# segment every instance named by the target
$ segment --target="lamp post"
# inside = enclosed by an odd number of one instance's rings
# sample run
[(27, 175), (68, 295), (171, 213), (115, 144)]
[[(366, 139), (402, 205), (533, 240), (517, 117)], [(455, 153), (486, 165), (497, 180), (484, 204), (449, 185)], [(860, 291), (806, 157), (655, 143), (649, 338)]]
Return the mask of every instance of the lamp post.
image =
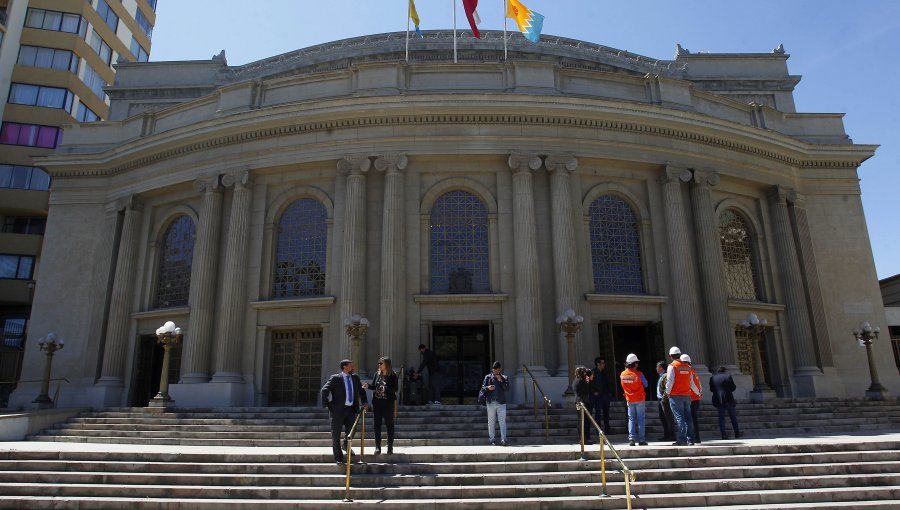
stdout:
[(861, 322), (858, 328), (853, 331), (854, 339), (857, 340), (860, 346), (865, 346), (866, 349), (871, 381), (871, 385), (866, 392), (866, 396), (874, 400), (886, 400), (887, 396), (887, 391), (881, 384), (878, 377), (877, 370), (872, 349), (872, 343), (877, 340), (881, 329), (877, 326), (873, 328), (868, 322)]
[(344, 325), (347, 335), (351, 337), (352, 356), (352, 360), (357, 366), (361, 366), (360, 351), (361, 337), (366, 335), (369, 327), (369, 320), (359, 314), (355, 314), (350, 317), (344, 319)]
[(573, 385), (575, 360), (574, 337), (583, 325), (584, 321), (583, 316), (577, 315), (575, 311), (571, 309), (567, 309), (556, 320), (559, 330), (565, 335), (567, 343), (568, 373), (568, 378), (569, 384), (563, 395), (569, 397), (574, 396)]
[(156, 332), (158, 343), (162, 345), (164, 350), (160, 381), (159, 391), (155, 397), (150, 400), (148, 406), (154, 408), (165, 408), (169, 406), (174, 402), (170, 397), (168, 393), (169, 382), (168, 378), (170, 359), (170, 350), (175, 346), (182, 341), (183, 335), (181, 328), (177, 327), (172, 321), (167, 321), (164, 325), (157, 329)]
[(738, 326), (744, 330), (751, 343), (752, 351), (752, 374), (754, 386), (751, 395), (751, 400), (764, 400), (763, 395), (773, 392), (764, 380), (763, 368), (759, 344), (760, 340), (764, 337), (767, 324), (767, 320), (759, 318), (755, 313), (752, 312), (747, 314), (746, 318), (738, 323)]
[(49, 408), (53, 407), (53, 402), (49, 396), (49, 386), (51, 371), (52, 359), (56, 351), (64, 348), (64, 339), (58, 338), (55, 333), (51, 332), (45, 337), (39, 340), (40, 351), (46, 351), (46, 359), (41, 386), (41, 394), (32, 402), (38, 404), (38, 408)]

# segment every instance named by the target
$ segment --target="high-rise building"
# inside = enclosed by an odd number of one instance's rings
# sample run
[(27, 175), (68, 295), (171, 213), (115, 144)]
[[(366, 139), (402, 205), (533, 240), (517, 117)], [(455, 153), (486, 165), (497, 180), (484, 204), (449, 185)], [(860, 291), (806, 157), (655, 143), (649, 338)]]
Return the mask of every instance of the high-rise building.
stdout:
[(4, 403), (19, 377), (25, 334), (29, 318), (34, 287), (39, 279), (40, 255), (49, 198), (50, 179), (46, 172), (33, 164), (33, 157), (48, 154), (59, 144), (63, 126), (78, 122), (94, 122), (106, 119), (109, 111), (109, 99), (103, 88), (114, 81), (114, 64), (121, 61), (148, 61), (157, 0), (0, 0), (0, 99), (0, 177), (0, 335), (0, 408)]

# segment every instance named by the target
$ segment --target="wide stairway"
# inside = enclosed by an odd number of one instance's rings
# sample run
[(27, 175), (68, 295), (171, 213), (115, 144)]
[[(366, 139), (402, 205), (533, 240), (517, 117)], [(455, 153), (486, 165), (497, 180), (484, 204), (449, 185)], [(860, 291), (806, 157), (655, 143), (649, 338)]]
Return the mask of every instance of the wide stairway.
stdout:
[[(624, 474), (607, 449), (607, 496), (601, 496), (599, 446), (588, 445), (586, 462), (579, 459), (573, 410), (551, 409), (549, 442), (545, 440), (542, 412), (536, 420), (530, 409), (510, 409), (510, 447), (487, 447), (484, 412), (474, 406), (402, 407), (394, 455), (372, 456), (371, 423), (366, 426), (367, 443), (364, 461), (352, 464), (351, 502), (345, 502), (345, 469), (333, 463), (325, 413), (321, 408), (192, 410), (150, 414), (141, 409), (112, 409), (82, 415), (31, 438), (34, 442), (0, 444), (0, 508), (136, 508), (145, 509), (320, 508), (324, 506), (376, 504), (405, 507), (552, 509), (583, 508), (626, 508)], [(628, 447), (622, 434), (611, 437), (625, 463), (634, 473), (633, 508), (900, 508), (900, 405), (897, 401), (821, 400), (739, 405), (739, 417), (746, 436), (739, 440), (720, 440), (713, 407), (702, 410), (703, 444), (679, 448), (658, 441), (646, 447)], [(612, 425), (615, 432), (625, 430), (624, 408), (616, 405)], [(652, 441), (662, 433), (654, 413), (648, 413), (648, 437)]]

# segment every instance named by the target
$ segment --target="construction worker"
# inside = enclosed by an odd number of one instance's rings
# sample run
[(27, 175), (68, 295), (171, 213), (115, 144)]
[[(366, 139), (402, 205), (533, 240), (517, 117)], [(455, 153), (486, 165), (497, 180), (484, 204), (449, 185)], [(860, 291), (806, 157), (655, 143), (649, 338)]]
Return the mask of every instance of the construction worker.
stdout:
[(702, 396), (702, 388), (699, 377), (693, 368), (691, 357), (687, 354), (681, 354), (680, 361), (691, 366), (692, 377), (694, 384), (700, 393), (694, 391), (692, 385), (690, 409), (693, 434), (688, 436), (688, 441), (697, 444), (701, 444), (699, 424), (699, 407)]
[(645, 405), (646, 395), (645, 388), (648, 387), (648, 382), (643, 373), (638, 370), (639, 358), (631, 352), (626, 358), (626, 368), (620, 375), (620, 382), (627, 402), (629, 445), (634, 447), (636, 442), (643, 446), (647, 445), (645, 434)]
[(675, 420), (676, 442), (672, 445), (684, 446), (690, 444), (688, 438), (692, 438), (694, 434), (691, 413), (691, 390), (699, 394), (700, 390), (696, 386), (691, 374), (693, 370), (691, 366), (681, 361), (681, 351), (677, 346), (673, 346), (668, 353), (672, 361), (667, 370), (666, 391)]

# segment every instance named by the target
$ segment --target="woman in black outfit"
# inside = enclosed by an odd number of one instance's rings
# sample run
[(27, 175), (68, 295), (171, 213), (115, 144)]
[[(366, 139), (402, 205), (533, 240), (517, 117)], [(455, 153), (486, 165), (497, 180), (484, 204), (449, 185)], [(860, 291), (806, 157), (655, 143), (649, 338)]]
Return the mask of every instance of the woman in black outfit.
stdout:
[(393, 446), (395, 429), (394, 416), (394, 409), (399, 384), (397, 375), (393, 371), (390, 357), (381, 357), (378, 362), (378, 369), (371, 384), (366, 384), (362, 386), (373, 391), (372, 403), (374, 410), (375, 454), (381, 454), (381, 430), (382, 420), (386, 424), (388, 441), (387, 446), (387, 454), (393, 454)]
[(587, 408), (581, 425), (583, 432), (585, 444), (591, 444), (591, 428), (588, 416), (590, 412), (590, 398), (591, 390), (588, 378), (589, 369), (579, 365), (575, 370), (575, 378), (573, 382), (573, 390), (575, 394), (576, 402), (580, 402)]

